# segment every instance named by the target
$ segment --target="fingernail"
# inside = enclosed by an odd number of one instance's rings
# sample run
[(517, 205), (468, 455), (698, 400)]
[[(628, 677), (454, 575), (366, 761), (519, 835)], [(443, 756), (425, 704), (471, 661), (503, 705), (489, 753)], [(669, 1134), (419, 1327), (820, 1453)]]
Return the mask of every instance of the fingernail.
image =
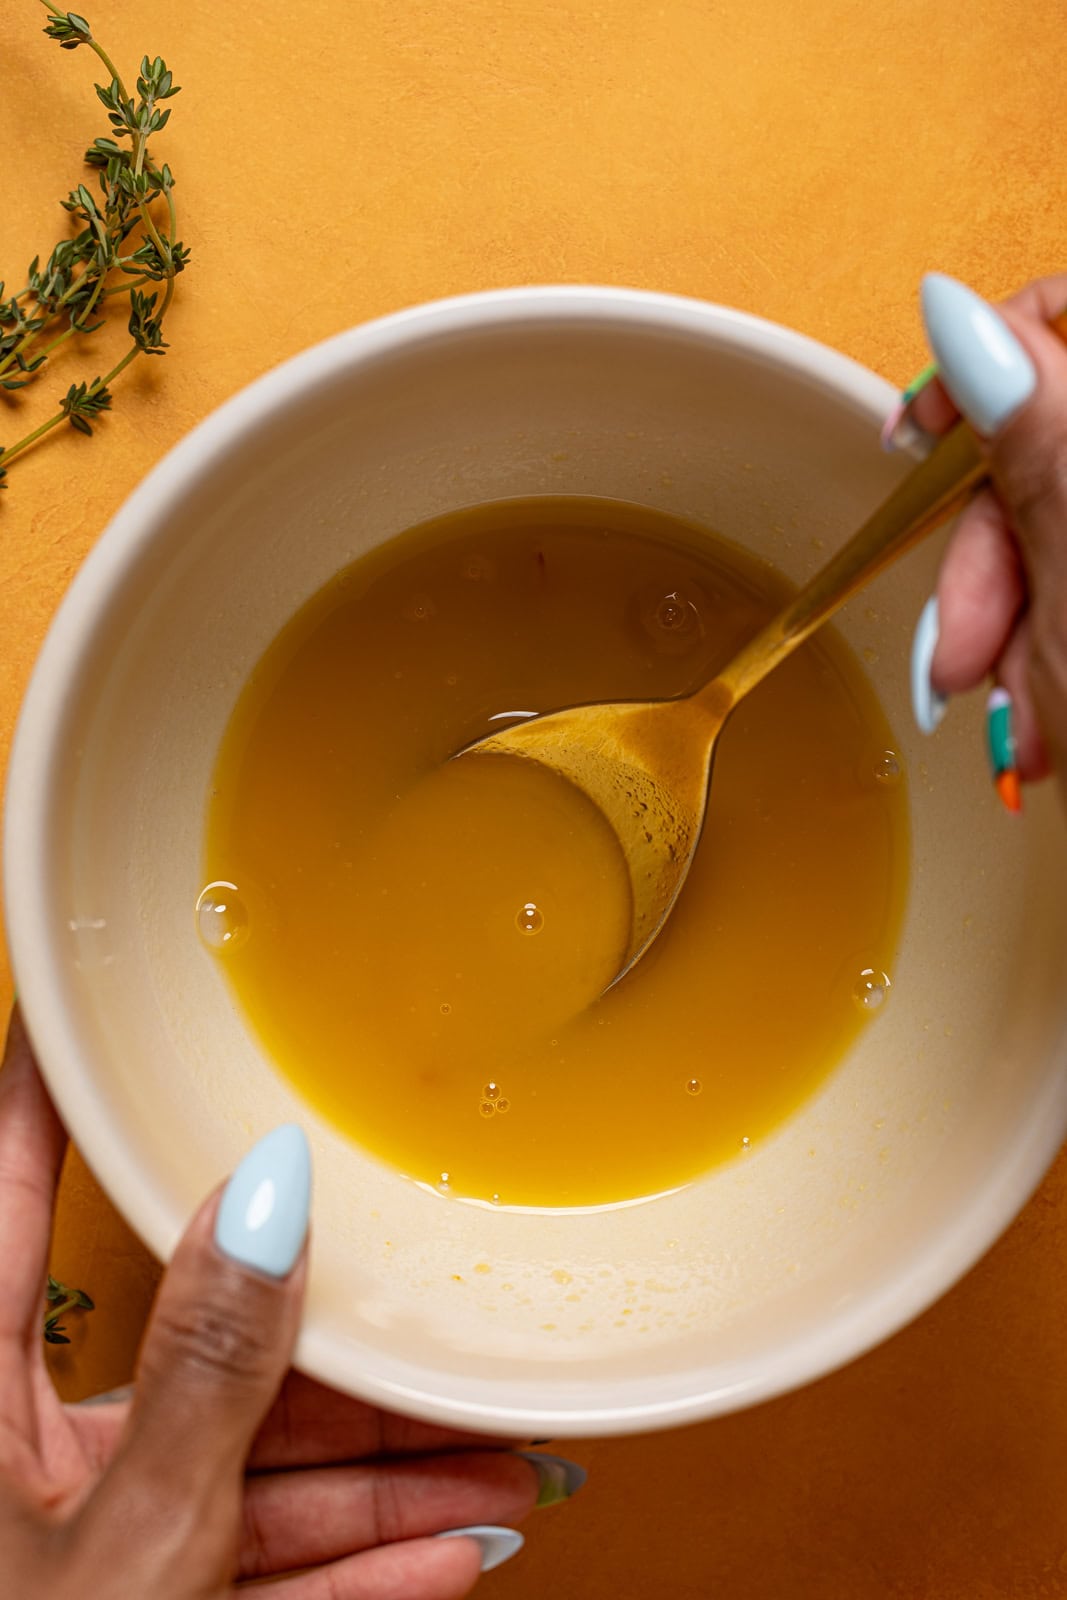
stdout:
[(538, 1475), (540, 1486), (535, 1508), (539, 1509), (568, 1500), (580, 1490), (587, 1480), (587, 1469), (561, 1456), (523, 1451), (517, 1453), (534, 1467)]
[(502, 1565), (521, 1550), (525, 1542), (521, 1532), (505, 1527), (490, 1525), (472, 1525), (439, 1532), (435, 1537), (443, 1539), (464, 1537), (472, 1539), (479, 1547), (481, 1554), (481, 1572), (486, 1573)]
[(299, 1258), (307, 1232), (310, 1205), (311, 1163), (309, 1145), (301, 1128), (287, 1123), (266, 1134), (246, 1155), (229, 1180), (220, 1202), (215, 1229), (215, 1241), (221, 1252), (245, 1266), (279, 1279), (287, 1276)]
[(931, 597), (924, 607), (915, 631), (911, 655), (911, 686), (913, 711), (919, 730), (928, 735), (933, 733), (947, 710), (948, 698), (935, 691), (931, 681), (931, 665), (939, 637), (939, 614), (937, 596)]
[(887, 453), (920, 446), (927, 447), (932, 443), (932, 436), (917, 426), (913, 419), (906, 415), (907, 409), (919, 393), (937, 374), (938, 369), (936, 363), (930, 363), (902, 391), (896, 404), (886, 419), (881, 432), (881, 446)]
[(1035, 390), (1036, 374), (1030, 357), (1001, 316), (970, 288), (941, 273), (926, 274), (922, 284), (922, 310), (928, 338), (938, 363), (942, 381), (964, 416), (981, 435), (991, 436), (1004, 426)]
[(132, 1399), (134, 1392), (134, 1386), (130, 1384), (88, 1397), (77, 1403), (82, 1406), (93, 1406), (122, 1403)]
[(1009, 812), (1017, 813), (1022, 811), (1021, 787), (1016, 764), (1016, 754), (1012, 723), (1012, 699), (1010, 693), (999, 685), (992, 690), (987, 702), (987, 740), (989, 757), (995, 786), (1002, 803)]

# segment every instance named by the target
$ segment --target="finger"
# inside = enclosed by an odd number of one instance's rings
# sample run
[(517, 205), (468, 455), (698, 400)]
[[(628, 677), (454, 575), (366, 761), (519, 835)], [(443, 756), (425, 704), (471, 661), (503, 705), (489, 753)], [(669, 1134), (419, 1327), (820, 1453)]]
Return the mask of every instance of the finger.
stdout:
[(122, 1390), (89, 1398), (63, 1407), (63, 1414), (69, 1428), (77, 1440), (82, 1455), (100, 1475), (109, 1464), (125, 1432), (131, 1408), (133, 1390), (132, 1385)]
[[(1061, 274), (1034, 281), (999, 304), (1000, 311), (1015, 329), (1022, 322), (1048, 324), (1067, 307), (1067, 274)], [(933, 436), (941, 436), (960, 416), (959, 410), (939, 377), (935, 375), (920, 388), (903, 413), (924, 432)]]
[(1032, 619), (1028, 613), (1013, 634), (997, 666), (996, 678), (1012, 695), (1012, 732), (1014, 740), (1016, 767), (1023, 782), (1038, 781), (1049, 775), (1051, 767), (1048, 750), (1035, 704), (1031, 683)]
[(20, 1014), (16, 1008), (10, 1020), (0, 1081), (0, 1260), (3, 1264), (4, 1283), (0, 1303), (0, 1362), (6, 1362), (39, 1340), (55, 1194), (67, 1138), (37, 1070)]
[(1010, 321), (1017, 317), (1043, 324), (1050, 323), (1067, 308), (1067, 272), (1047, 276), (1033, 281), (1000, 303), (999, 309)]
[[(444, 1540), (420, 1539), (381, 1547), (301, 1574), (247, 1587), (249, 1600), (461, 1600), (476, 1584), (481, 1572), (481, 1551), (473, 1539), (457, 1538)], [(246, 1593), (244, 1585), (237, 1592)]]
[(1020, 682), (1019, 701), (1014, 718), (1023, 776), (1054, 764), (1067, 791), (1067, 345), (1064, 334), (1054, 334), (1046, 323), (1067, 307), (1067, 273), (1030, 286), (1021, 305), (1006, 312), (1007, 319), (1035, 365), (1036, 385), (1032, 398), (991, 442), (991, 463), (994, 479), (1019, 536), (1030, 578), (1031, 602), (1027, 633), (1030, 649), (1028, 666), (1020, 659), (1006, 667)]
[(972, 689), (988, 675), (1003, 652), (1025, 602), (1025, 581), (1019, 552), (996, 496), (989, 489), (979, 494), (965, 512), (949, 546), (937, 581), (939, 636), (931, 667), (932, 682), (941, 694), (953, 694)]
[(242, 1577), (255, 1577), (323, 1564), (366, 1549), (473, 1524), (505, 1524), (520, 1520), (534, 1510), (541, 1484), (536, 1470), (520, 1455), (499, 1452), (466, 1452), (370, 1465), (262, 1475), (247, 1480), (240, 1571)]
[(386, 1412), (329, 1389), (295, 1371), (288, 1376), (253, 1445), (249, 1465), (253, 1470), (272, 1469), (357, 1460), (380, 1455), (392, 1456), (474, 1448), (506, 1450), (512, 1447), (508, 1440), (442, 1428)]
[[(180, 1592), (209, 1592), (227, 1578), (237, 1551), (244, 1467), (251, 1443), (287, 1371), (298, 1328), (306, 1271), (304, 1250), (310, 1195), (310, 1159), (305, 1138), (298, 1128), (285, 1126), (266, 1136), (245, 1158), (220, 1197), (213, 1197), (196, 1216), (164, 1277), (146, 1333), (126, 1433), (88, 1511), (90, 1530), (105, 1542), (114, 1527), (132, 1523), (139, 1528), (138, 1551), (162, 1573), (179, 1561), (188, 1586)], [(141, 1580), (156, 1581), (155, 1569)]]
[(959, 411), (939, 378), (935, 376), (920, 390), (913, 400), (905, 409), (905, 413), (923, 433), (938, 437), (947, 431), (959, 418)]
[[(1067, 568), (1064, 531), (1067, 514), (1067, 336), (1054, 333), (1045, 320), (1008, 310), (1005, 319), (1034, 365), (1034, 388), (1026, 403), (1012, 413), (990, 441), (990, 460), (993, 479), (1008, 509), (1011, 520), (1031, 561), (1051, 560), (1060, 579)], [(1067, 310), (1067, 288), (1060, 309)]]
[[(247, 1465), (252, 1472), (356, 1462), (375, 1457), (396, 1457), (462, 1450), (509, 1452), (522, 1442), (444, 1428), (386, 1412), (332, 1390), (299, 1373), (290, 1371), (254, 1441)], [(86, 1457), (102, 1472), (112, 1458), (127, 1424), (133, 1387), (65, 1407), (65, 1415)]]
[(992, 476), (1008, 513), (1008, 519), (1029, 557), (1052, 548), (1063, 562), (1063, 517), (1067, 504), (1067, 327), (1055, 332), (1048, 319), (1054, 312), (1067, 319), (1067, 277), (1046, 280), (998, 311), (961, 283), (937, 273), (927, 275), (922, 286), (923, 313), (928, 338), (939, 362), (939, 379), (988, 446)]
[(935, 275), (924, 280), (923, 299), (928, 331), (945, 382), (978, 432), (987, 437), (992, 478), (1022, 552), (1028, 582), (1033, 701), (1045, 740), (1062, 773), (1067, 771), (1067, 343), (1049, 327), (1044, 315), (1060, 307), (1067, 280), (1051, 280), (1034, 289), (1025, 309), (1014, 305), (1000, 315), (964, 286)]

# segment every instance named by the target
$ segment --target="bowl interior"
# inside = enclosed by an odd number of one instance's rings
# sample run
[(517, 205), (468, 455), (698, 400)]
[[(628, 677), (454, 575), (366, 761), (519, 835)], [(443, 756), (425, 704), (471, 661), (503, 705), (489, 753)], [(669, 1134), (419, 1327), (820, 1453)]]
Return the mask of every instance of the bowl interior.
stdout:
[(251, 668), (284, 621), (341, 566), (415, 522), (470, 503), (529, 494), (610, 494), (700, 521), (803, 579), (904, 470), (878, 452), (875, 434), (888, 389), (840, 357), (743, 317), (645, 295), (533, 290), (431, 308), (345, 335), (271, 375), (198, 429), (137, 491), (88, 563), (55, 625), (27, 701), (12, 768), (8, 837), (8, 912), (19, 988), (51, 1085), (97, 1173), (149, 1245), (166, 1255), (194, 1206), (262, 1131), (291, 1117), (309, 1129), (316, 1157), (313, 1272), (300, 1362), (336, 1385), (432, 1418), (527, 1433), (623, 1430), (706, 1414), (768, 1395), (854, 1354), (921, 1307), (986, 1246), (1037, 1180), (1063, 1133), (1065, 888), (1060, 823), (1050, 796), (1037, 796), (1022, 827), (997, 811), (983, 768), (981, 707), (958, 704), (931, 742), (913, 732), (905, 679), (910, 633), (937, 569), (933, 546), (888, 573), (842, 615), (841, 628), (870, 666), (908, 770), (914, 846), (910, 899), (890, 1004), (822, 1091), (758, 1150), (668, 1198), (608, 1211), (529, 1215), (440, 1200), (348, 1145), (306, 1107), (259, 1054), (193, 924), (209, 778), (222, 731)]

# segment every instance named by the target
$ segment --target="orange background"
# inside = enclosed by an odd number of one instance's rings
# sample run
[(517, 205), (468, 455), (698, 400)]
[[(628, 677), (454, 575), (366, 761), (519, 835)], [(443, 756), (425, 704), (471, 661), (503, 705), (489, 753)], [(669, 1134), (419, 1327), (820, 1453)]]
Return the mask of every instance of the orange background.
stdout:
[[(206, 411), (274, 362), (352, 323), (432, 296), (539, 280), (622, 283), (707, 297), (794, 325), (903, 382), (925, 361), (916, 309), (917, 280), (928, 266), (956, 273), (992, 297), (1064, 263), (1067, 174), (1063, 130), (1063, 0), (986, 0), (970, 8), (944, 0), (451, 0), (261, 0), (247, 9), (208, 0), (85, 0), (97, 35), (129, 75), (144, 51), (165, 55), (183, 89), (157, 151), (175, 170), (182, 236), (194, 253), (169, 322), (166, 360), (137, 363), (116, 385), (115, 410), (90, 441), (66, 431), (13, 466), (0, 510), (0, 738), (5, 758), (21, 694), (51, 613), (93, 540), (148, 467)], [(513, 1600), (723, 1596), (733, 1600), (977, 1600), (1067, 1595), (1067, 1168), (1062, 1159), (1024, 1214), (982, 1265), (936, 1308), (882, 1349), (818, 1385), (749, 1413), (675, 1434), (574, 1446), (592, 1476), (579, 1501), (529, 1523), (527, 1551), (484, 1586)], [(5, 78), (0, 104), (0, 268), (16, 290), (26, 261), (50, 248), (65, 221), (55, 202), (78, 180), (80, 151), (105, 125), (91, 91), (96, 58), (46, 42), (32, 0), (4, 0)], [(59, 1208), (53, 1268), (97, 1296), (55, 1372), (71, 1397), (126, 1380), (157, 1270), (72, 1155)], [(71, 381), (105, 370), (108, 334), (65, 356), (21, 405), (0, 404), (0, 442), (17, 439)]]

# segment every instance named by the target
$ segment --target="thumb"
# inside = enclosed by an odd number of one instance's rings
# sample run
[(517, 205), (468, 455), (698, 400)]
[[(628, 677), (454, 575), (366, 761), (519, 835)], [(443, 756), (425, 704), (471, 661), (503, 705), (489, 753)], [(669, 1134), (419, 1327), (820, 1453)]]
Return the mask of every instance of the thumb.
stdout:
[(1049, 543), (1062, 547), (1067, 491), (1067, 275), (1042, 280), (997, 311), (963, 284), (942, 274), (929, 273), (922, 282), (922, 310), (928, 338), (938, 362), (942, 383), (974, 429), (989, 442), (990, 465), (998, 489), (1025, 549), (1031, 557), (1043, 555)]
[(269, 1133), (248, 1153), (223, 1190), (204, 1205), (181, 1242), (165, 1276), (145, 1336), (127, 1431), (88, 1512), (88, 1521), (113, 1534), (116, 1526), (136, 1527), (138, 1551), (159, 1567), (145, 1593), (168, 1593), (164, 1576), (175, 1559), (188, 1582), (193, 1564), (207, 1586), (228, 1580), (237, 1546), (244, 1467), (252, 1442), (287, 1372), (298, 1329), (305, 1279), (305, 1246), (310, 1204), (310, 1152), (302, 1130), (287, 1124)]
[[(945, 387), (975, 430), (987, 438), (992, 478), (1019, 543), (1028, 580), (1031, 628), (1030, 678), (1035, 705), (1050, 745), (1057, 750), (1061, 764), (1067, 759), (1067, 343), (1067, 275), (1034, 284), (1000, 313), (963, 285), (940, 274), (929, 274), (923, 283), (923, 316)], [(1059, 318), (1063, 336), (1049, 325)]]

